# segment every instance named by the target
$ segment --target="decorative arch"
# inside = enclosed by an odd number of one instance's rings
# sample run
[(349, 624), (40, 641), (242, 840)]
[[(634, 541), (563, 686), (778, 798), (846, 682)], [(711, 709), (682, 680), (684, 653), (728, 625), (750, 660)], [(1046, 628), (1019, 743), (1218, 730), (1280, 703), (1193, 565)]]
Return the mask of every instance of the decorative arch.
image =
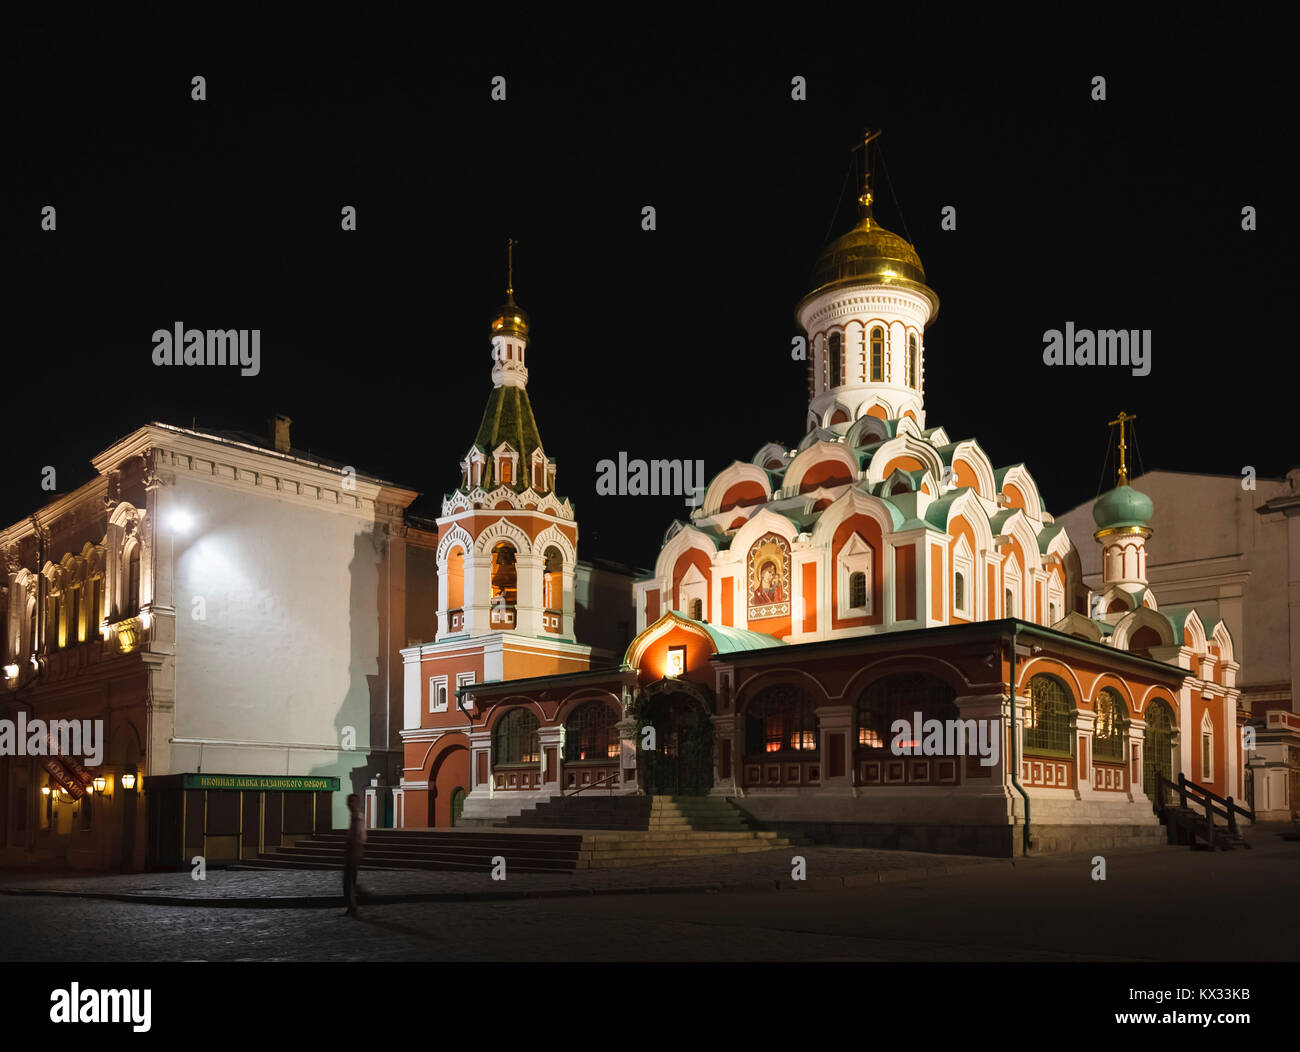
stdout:
[(1112, 638), (1112, 645), (1121, 650), (1131, 650), (1131, 639), (1143, 628), (1150, 628), (1155, 632), (1159, 640), (1159, 646), (1167, 647), (1181, 644), (1181, 640), (1175, 640), (1172, 626), (1166, 616), (1143, 606), (1139, 606), (1123, 617), (1117, 622)]
[(757, 464), (738, 461), (734, 462), (716, 475), (706, 489), (702, 505), (702, 512), (705, 517), (720, 513), (723, 509), (724, 498), (731, 489), (740, 483), (753, 483), (761, 488), (765, 501), (772, 498), (771, 482), (766, 470)]
[(560, 550), (566, 569), (573, 569), (576, 564), (576, 551), (572, 543), (562, 530), (553, 524), (540, 532), (531, 544), (535, 552), (544, 552), (548, 547), (553, 545)]
[(518, 526), (506, 519), (498, 519), (481, 532), (474, 542), (473, 553), (477, 555), (487, 555), (499, 543), (503, 541), (510, 543), (519, 555), (532, 555), (533, 547), (526, 533)]
[(972, 477), (973, 487), (980, 497), (994, 501), (997, 489), (994, 471), (988, 456), (974, 439), (968, 439), (957, 443), (952, 451), (951, 462), (958, 485), (967, 485), (971, 483), (961, 481), (962, 474), (961, 467), (965, 467)]
[(1235, 662), (1233, 643), (1231, 635), (1224, 621), (1220, 620), (1215, 623), (1211, 634), (1211, 638), (1219, 648), (1220, 663)]
[[(1029, 517), (1041, 521), (1043, 512), (1042, 502), (1038, 486), (1032, 476), (1023, 464), (1018, 464), (1004, 470), (1000, 490), (1011, 501), (1010, 506), (1021, 508)], [(1021, 500), (1019, 504), (1015, 503), (1017, 494)], [(1014, 492), (1007, 491), (1014, 488)]]
[(1029, 698), (1025, 707), (1024, 728), (1024, 753), (1066, 756), (1074, 756), (1073, 716), (1078, 696), (1060, 676), (1039, 672), (1029, 680)]
[[(819, 465), (831, 462), (843, 467), (849, 485), (859, 477), (858, 465), (855, 457), (844, 444), (837, 442), (818, 441), (800, 452), (791, 462), (786, 471), (783, 481), (785, 491), (800, 492), (804, 489), (806, 477)], [(842, 481), (834, 485), (843, 485)]]
[(466, 530), (457, 523), (439, 542), (436, 553), (436, 560), (439, 566), (444, 566), (452, 548), (459, 545), (467, 556), (474, 551), (474, 541)]
[(910, 433), (909, 429), (902, 429), (895, 437), (882, 444), (874, 453), (864, 477), (872, 484), (884, 481), (886, 474), (894, 465), (894, 461), (900, 458), (909, 458), (916, 461), (922, 469), (928, 469), (936, 479), (943, 477), (944, 464), (936, 449), (927, 441)]

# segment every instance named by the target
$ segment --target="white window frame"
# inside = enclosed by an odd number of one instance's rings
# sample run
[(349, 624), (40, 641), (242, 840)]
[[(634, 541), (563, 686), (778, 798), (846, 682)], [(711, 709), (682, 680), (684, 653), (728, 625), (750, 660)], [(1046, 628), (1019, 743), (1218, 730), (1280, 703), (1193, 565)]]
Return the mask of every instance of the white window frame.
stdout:
[[(837, 580), (837, 617), (843, 618), (871, 616), (873, 612), (873, 578), (872, 549), (861, 535), (854, 531), (836, 556)], [(863, 572), (866, 580), (865, 605), (856, 607), (851, 605), (851, 593), (850, 582), (852, 573)]]
[[(450, 693), (448, 689), (448, 675), (429, 676), (429, 713), (444, 713), (449, 710), (450, 698)], [(443, 700), (439, 706), (439, 688), (441, 688)]]
[(687, 571), (683, 576), (678, 585), (680, 612), (683, 616), (691, 617), (692, 600), (700, 599), (703, 616), (699, 619), (706, 622), (709, 611), (709, 582), (700, 571), (696, 565), (691, 564)]
[[(1214, 727), (1208, 711), (1203, 714), (1201, 725), (1200, 747), (1201, 746), (1200, 764), (1202, 780), (1207, 783), (1214, 778), (1214, 756), (1215, 750)], [(1205, 746), (1207, 737), (1209, 741), (1208, 757), (1207, 758)]]
[[(975, 588), (974, 557), (966, 538), (962, 536), (954, 548), (952, 556), (954, 586), (953, 590), (954, 606), (954, 614), (974, 621), (973, 611), (975, 604), (974, 586)], [(956, 580), (959, 573), (964, 579), (963, 595), (959, 604), (956, 586)]]

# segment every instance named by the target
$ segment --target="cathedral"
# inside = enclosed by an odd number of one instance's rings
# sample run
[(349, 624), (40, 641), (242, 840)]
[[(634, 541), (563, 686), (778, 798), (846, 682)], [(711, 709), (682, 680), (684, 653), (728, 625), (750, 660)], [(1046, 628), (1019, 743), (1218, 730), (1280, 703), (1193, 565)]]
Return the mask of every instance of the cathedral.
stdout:
[[(1028, 464), (994, 465), (976, 439), (926, 419), (926, 389), (925, 335), (940, 307), (914, 246), (875, 221), (869, 173), (864, 178), (856, 226), (824, 248), (795, 312), (809, 351), (807, 433), (791, 444), (769, 443), (712, 477), (688, 520), (671, 523), (650, 574), (628, 588), (618, 573), (579, 562), (577, 516), (557, 488), (556, 459), (544, 448), (527, 392), (529, 317), (514, 301), (513, 277), (491, 324), (491, 389), (480, 426), (437, 520), (437, 638), (404, 649), (403, 776), (395, 795), (395, 823), (407, 827), (494, 823), (564, 793), (717, 795), (729, 798), (755, 822), (825, 842), (1000, 855), (1104, 847), (1162, 839), (1151, 799), (1181, 775), (1224, 797), (1244, 798), (1237, 663), (1227, 628), (1187, 607), (1161, 608), (1145, 577), (1152, 501), (1128, 484), (1125, 439), (1131, 418), (1121, 412), (1119, 476), (1093, 509), (1104, 578), (1095, 592), (1083, 583), (1076, 543), (1046, 510)], [(622, 620), (636, 633), (625, 645), (610, 628)]]

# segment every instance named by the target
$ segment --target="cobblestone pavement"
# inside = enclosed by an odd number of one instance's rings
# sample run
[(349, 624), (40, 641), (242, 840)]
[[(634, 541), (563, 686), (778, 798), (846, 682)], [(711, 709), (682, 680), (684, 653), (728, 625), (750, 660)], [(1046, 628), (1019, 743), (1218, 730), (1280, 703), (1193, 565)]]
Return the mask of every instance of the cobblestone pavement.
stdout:
[[(363, 907), (356, 921), (333, 909), (177, 907), (71, 897), (0, 895), (0, 959), (15, 961), (263, 961), (791, 961), (1001, 961), (1128, 960), (1132, 961), (1293, 960), (1300, 956), (1300, 900), (1293, 894), (1300, 871), (1300, 849), (1292, 843), (1229, 853), (1198, 853), (1181, 850), (1109, 853), (1107, 880), (1095, 881), (1089, 857), (968, 866), (940, 879), (912, 879), (802, 892), (635, 894), (493, 901), (421, 902)], [(1240, 901), (1245, 888), (1252, 902), (1268, 903), (1267, 922), (1196, 923), (1227, 901)], [(319, 879), (317, 874), (248, 873), (239, 880)], [(810, 879), (825, 862), (819, 849), (808, 849)]]
[[(703, 890), (820, 890), (947, 874), (974, 867), (1011, 865), (1009, 861), (966, 856), (824, 847), (798, 847), (742, 855), (697, 858), (631, 867), (572, 871), (564, 874), (510, 874), (507, 857), (506, 880), (493, 881), (489, 873), (421, 870), (362, 870), (361, 883), (372, 902), (489, 897), (510, 898), (672, 888)], [(240, 871), (208, 869), (205, 881), (193, 880), (189, 872), (123, 875), (38, 877), (13, 873), (0, 878), (0, 891), (35, 890), (76, 894), (125, 896), (159, 904), (218, 900), (248, 906), (333, 906), (340, 897), (340, 871)], [(794, 881), (792, 859), (803, 857), (805, 880)]]

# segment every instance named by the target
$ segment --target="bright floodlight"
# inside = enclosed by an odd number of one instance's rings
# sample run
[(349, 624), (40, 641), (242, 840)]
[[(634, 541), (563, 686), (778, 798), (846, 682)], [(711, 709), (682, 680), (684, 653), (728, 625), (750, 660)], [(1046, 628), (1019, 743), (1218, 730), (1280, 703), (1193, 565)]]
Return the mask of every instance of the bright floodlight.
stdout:
[(169, 518), (169, 523), (173, 531), (179, 533), (188, 533), (193, 526), (195, 520), (190, 513), (181, 509), (176, 509), (171, 512)]

